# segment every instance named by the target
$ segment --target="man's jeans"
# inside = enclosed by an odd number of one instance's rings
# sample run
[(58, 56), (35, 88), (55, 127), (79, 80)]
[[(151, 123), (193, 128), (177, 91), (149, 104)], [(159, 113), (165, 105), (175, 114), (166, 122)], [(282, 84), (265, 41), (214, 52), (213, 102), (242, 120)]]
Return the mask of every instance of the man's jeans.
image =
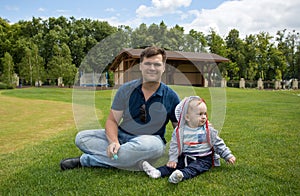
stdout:
[(135, 170), (141, 170), (138, 163), (142, 160), (147, 160), (149, 161), (157, 159), (163, 155), (165, 149), (165, 145), (160, 136), (148, 135), (133, 136), (120, 131), (119, 132), (118, 136), (121, 146), (118, 152), (118, 159), (114, 160), (107, 156), (106, 150), (108, 145), (108, 141), (104, 129), (99, 130), (88, 130), (79, 132), (76, 137), (75, 142), (77, 146), (84, 154), (80, 157), (80, 161), (82, 166), (89, 167), (113, 167), (122, 169)]

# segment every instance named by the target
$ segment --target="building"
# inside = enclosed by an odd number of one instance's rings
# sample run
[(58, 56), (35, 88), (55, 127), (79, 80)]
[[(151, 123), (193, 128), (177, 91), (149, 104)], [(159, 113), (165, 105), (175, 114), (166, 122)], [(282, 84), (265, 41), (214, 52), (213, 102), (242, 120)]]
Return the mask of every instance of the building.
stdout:
[[(205, 86), (209, 86), (213, 85), (212, 75), (217, 74), (218, 69), (217, 65), (222, 62), (228, 62), (229, 59), (220, 56), (216, 54), (210, 53), (189, 52), (171, 51), (166, 51), (167, 59), (166, 66), (166, 70), (162, 78), (163, 82), (169, 85), (182, 85)], [(128, 48), (122, 50), (116, 57), (110, 66), (110, 70), (114, 72), (114, 79), (115, 85), (121, 85), (126, 82), (135, 79), (140, 78), (141, 74), (139, 70), (140, 54), (143, 49), (132, 49)]]

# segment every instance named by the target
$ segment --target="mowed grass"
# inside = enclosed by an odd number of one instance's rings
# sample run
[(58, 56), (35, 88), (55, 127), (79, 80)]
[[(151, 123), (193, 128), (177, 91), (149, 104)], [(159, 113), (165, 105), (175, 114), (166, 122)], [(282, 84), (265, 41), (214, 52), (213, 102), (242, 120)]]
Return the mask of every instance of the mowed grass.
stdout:
[(72, 108), (70, 103), (57, 102), (44, 100), (36, 100), (2, 96), (0, 95), (1, 108), (0, 113), (0, 154), (13, 152), (28, 145), (32, 145), (33, 143), (37, 143), (54, 135), (61, 131), (74, 127), (74, 123), (72, 115)]
[[(60, 160), (67, 157), (78, 156), (81, 152), (74, 146), (74, 139), (77, 132), (73, 118), (72, 107), (72, 89), (46, 88), (29, 88), (4, 91), (0, 91), (0, 141), (0, 195), (300, 195), (300, 163), (299, 159), (300, 113), (300, 91), (261, 91), (253, 89), (226, 89), (226, 116), (224, 125), (220, 134), (237, 158), (237, 163), (233, 167), (222, 162), (222, 166), (214, 169), (193, 179), (174, 185), (168, 183), (166, 178), (160, 179), (150, 179), (142, 172), (137, 172), (114, 169), (92, 168), (84, 168), (61, 172), (59, 166)], [(103, 126), (110, 107), (113, 94), (111, 90), (95, 92), (95, 105), (99, 112), (99, 123)], [(196, 88), (192, 90), (186, 87), (173, 87), (183, 97), (194, 92), (207, 100), (209, 107), (211, 103), (210, 91), (206, 88)], [(167, 138), (171, 137), (172, 128), (168, 125)]]

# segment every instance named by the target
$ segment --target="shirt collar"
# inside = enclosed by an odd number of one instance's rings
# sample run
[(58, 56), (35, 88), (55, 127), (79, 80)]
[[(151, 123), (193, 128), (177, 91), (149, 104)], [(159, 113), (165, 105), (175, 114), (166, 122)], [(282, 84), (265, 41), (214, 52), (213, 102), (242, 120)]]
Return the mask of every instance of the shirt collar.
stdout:
[[(160, 86), (159, 87), (153, 95), (154, 96), (156, 96), (157, 95), (162, 97), (163, 95), (163, 89), (162, 84), (163, 86), (162, 82), (160, 82)], [(142, 80), (141, 78), (138, 82), (138, 89), (141, 93), (142, 92), (142, 88), (141, 90), (142, 86)]]

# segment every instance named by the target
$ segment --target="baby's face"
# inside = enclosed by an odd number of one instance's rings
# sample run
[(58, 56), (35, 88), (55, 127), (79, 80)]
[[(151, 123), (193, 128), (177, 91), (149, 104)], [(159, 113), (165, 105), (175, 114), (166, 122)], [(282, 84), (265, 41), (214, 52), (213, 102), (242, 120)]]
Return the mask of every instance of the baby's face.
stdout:
[(192, 128), (194, 128), (199, 127), (204, 125), (207, 119), (207, 108), (205, 103), (195, 100), (196, 101), (192, 101), (189, 103), (189, 107), (186, 116), (186, 121), (188, 126)]

